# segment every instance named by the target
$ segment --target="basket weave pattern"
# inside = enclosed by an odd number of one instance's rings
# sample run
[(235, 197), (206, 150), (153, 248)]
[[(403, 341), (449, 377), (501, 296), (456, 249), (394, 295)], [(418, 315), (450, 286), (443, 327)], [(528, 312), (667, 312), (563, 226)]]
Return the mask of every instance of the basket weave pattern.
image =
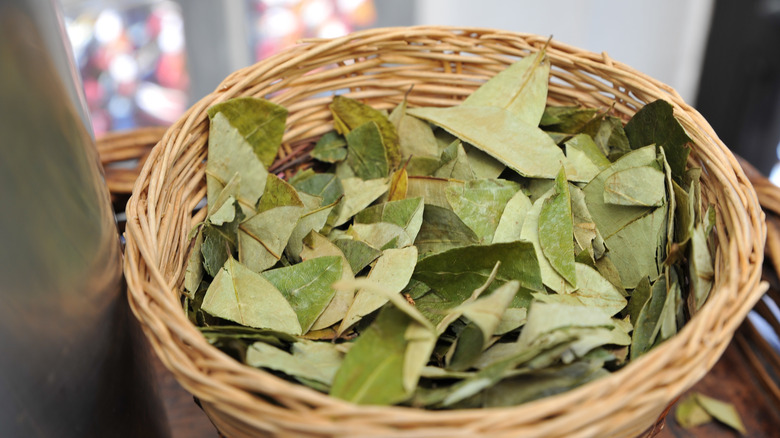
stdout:
[(671, 102), (676, 116), (694, 142), (690, 163), (703, 168), (702, 189), (704, 201), (716, 204), (716, 278), (709, 301), (678, 335), (612, 375), (563, 394), (512, 408), (447, 411), (426, 411), (401, 407), (356, 406), (238, 363), (209, 344), (183, 314), (179, 295), (190, 245), (188, 232), (207, 215), (205, 209), (193, 211), (206, 193), (204, 174), (208, 134), (207, 107), (237, 96), (266, 97), (290, 110), (283, 146), (271, 171), (303, 164), (314, 139), (333, 128), (328, 105), (336, 91), (378, 108), (392, 109), (413, 86), (408, 98), (409, 105), (455, 106), (483, 82), (515, 60), (541, 49), (547, 37), (482, 29), (414, 27), (362, 31), (334, 40), (309, 40), (247, 68), (235, 72), (178, 120), (153, 150), (139, 176), (126, 210), (128, 219), (125, 273), (129, 288), (130, 303), (158, 355), (183, 386), (200, 399), (206, 412), (225, 436), (250, 436), (515, 437), (590, 437), (635, 436), (650, 428), (673, 399), (702, 378), (718, 359), (743, 319), (767, 287), (760, 280), (766, 230), (756, 194), (736, 159), (721, 142), (704, 119), (671, 88), (601, 54), (590, 53), (552, 40), (546, 51), (553, 66), (548, 101), (554, 104), (578, 104), (601, 109), (611, 108), (611, 114), (627, 120), (645, 103), (661, 98)]

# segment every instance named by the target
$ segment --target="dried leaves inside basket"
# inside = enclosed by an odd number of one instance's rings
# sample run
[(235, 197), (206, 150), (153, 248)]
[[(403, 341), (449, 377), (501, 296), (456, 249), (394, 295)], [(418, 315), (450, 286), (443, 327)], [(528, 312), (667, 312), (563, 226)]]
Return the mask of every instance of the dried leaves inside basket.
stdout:
[(388, 115), (349, 98), (337, 96), (330, 105), (336, 130), (321, 137), (310, 154), (326, 171), (303, 170), (286, 181), (266, 170), (284, 131), (286, 110), (262, 99), (237, 99), (212, 107), (207, 172), (209, 215), (196, 230), (185, 281), (185, 311), (213, 343), (246, 362), (347, 400), (367, 404), (402, 404), (433, 408), (513, 405), (570, 389), (610, 372), (674, 335), (707, 298), (713, 275), (709, 238), (714, 222), (714, 211), (702, 212), (698, 169), (685, 169), (689, 139), (664, 100), (647, 104), (625, 125), (605, 112), (575, 107), (545, 107), (549, 65), (543, 51), (517, 62), (487, 82), (460, 105), (452, 108), (408, 108), (405, 101)]

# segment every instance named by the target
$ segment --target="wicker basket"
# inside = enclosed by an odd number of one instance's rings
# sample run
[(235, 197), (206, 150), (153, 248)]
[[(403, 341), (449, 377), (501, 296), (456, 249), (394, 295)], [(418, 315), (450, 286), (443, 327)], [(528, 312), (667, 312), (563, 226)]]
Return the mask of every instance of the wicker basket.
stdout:
[(313, 140), (333, 127), (327, 105), (337, 90), (379, 108), (393, 108), (413, 84), (409, 105), (455, 106), (481, 83), (513, 61), (543, 47), (546, 37), (484, 29), (427, 27), (366, 30), (333, 40), (309, 40), (227, 77), (218, 88), (195, 105), (169, 129), (149, 157), (135, 185), (127, 209), (128, 222), (125, 272), (129, 288), (130, 304), (161, 360), (176, 376), (182, 385), (199, 398), (205, 411), (223, 434), (232, 437), (280, 436), (345, 437), (590, 437), (635, 436), (651, 428), (672, 401), (706, 374), (720, 356), (743, 319), (767, 287), (759, 282), (764, 251), (765, 225), (756, 194), (734, 156), (724, 146), (701, 115), (683, 101), (673, 89), (607, 57), (552, 41), (547, 50), (552, 65), (549, 103), (607, 108), (626, 121), (643, 104), (662, 97), (673, 105), (677, 117), (694, 142), (690, 163), (704, 168), (702, 195), (718, 209), (715, 289), (704, 307), (676, 336), (614, 374), (571, 391), (513, 408), (447, 411), (427, 411), (408, 408), (356, 406), (243, 365), (211, 346), (184, 316), (179, 295), (190, 244), (188, 232), (207, 212), (194, 210), (205, 194), (205, 165), (208, 130), (207, 107), (237, 96), (267, 97), (290, 110), (283, 147), (272, 169), (279, 170), (305, 162)]

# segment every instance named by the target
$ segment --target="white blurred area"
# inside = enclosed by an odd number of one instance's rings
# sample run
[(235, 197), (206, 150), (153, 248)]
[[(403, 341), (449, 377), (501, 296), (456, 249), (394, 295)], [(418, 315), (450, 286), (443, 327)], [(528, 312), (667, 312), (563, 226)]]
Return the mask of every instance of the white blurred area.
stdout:
[(186, 66), (186, 49), (183, 31), (184, 25), (179, 4), (171, 0), (99, 1), (83, 1), (69, 0), (63, 2), (66, 28), (80, 74), (94, 132), (98, 137), (110, 131), (120, 131), (148, 125), (168, 125), (174, 122), (187, 107), (189, 82)]
[(714, 0), (665, 0), (645, 1), (611, 0), (416, 0), (416, 23), (491, 28), (553, 36), (554, 40), (598, 53), (607, 52), (612, 59), (626, 64), (675, 88), (687, 103), (692, 103), (696, 95)]
[[(780, 161), (773, 166), (768, 178), (775, 186), (780, 186)], [(780, 144), (777, 145), (776, 152), (779, 161), (780, 159)]]
[[(98, 1), (64, 0), (69, 34), (82, 73), (96, 131), (130, 128), (139, 123), (171, 124), (190, 103), (209, 91), (230, 72), (271, 55), (305, 37), (335, 37), (364, 27), (424, 24), (491, 28), (551, 36), (558, 41), (598, 53), (607, 52), (611, 57), (675, 88), (686, 102), (694, 103), (713, 9), (714, 0), (658, 0), (651, 2), (615, 0), (215, 0), (211, 2), (187, 0), (108, 0)], [(191, 47), (185, 42), (185, 26), (193, 30), (188, 37), (196, 38)], [(224, 31), (202, 32), (215, 26)], [(184, 66), (186, 53), (190, 70)], [(188, 72), (193, 80), (190, 87)]]

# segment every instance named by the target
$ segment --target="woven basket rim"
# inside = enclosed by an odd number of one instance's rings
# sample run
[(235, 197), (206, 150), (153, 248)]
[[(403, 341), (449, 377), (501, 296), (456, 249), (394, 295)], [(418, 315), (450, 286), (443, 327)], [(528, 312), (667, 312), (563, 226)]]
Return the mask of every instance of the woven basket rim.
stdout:
[[(148, 158), (133, 189), (133, 195), (127, 205), (127, 254), (125, 268), (131, 305), (161, 359), (187, 389), (208, 402), (216, 397), (189, 382), (208, 383), (213, 386), (231, 385), (213, 378), (216, 369), (221, 373), (239, 373), (257, 377), (261, 381), (271, 380), (285, 390), (288, 398), (299, 396), (312, 404), (327, 406), (326, 410), (347, 409), (364, 413), (379, 413), (418, 417), (426, 424), (452, 420), (462, 422), (464, 417), (475, 417), (489, 413), (527, 414), (531, 417), (550, 415), (568, 408), (567, 404), (582, 399), (585, 394), (600, 393), (607, 399), (617, 382), (635, 381), (652, 389), (655, 382), (642, 376), (670, 364), (670, 360), (661, 360), (670, 349), (685, 351), (696, 349), (688, 341), (695, 336), (704, 339), (714, 309), (726, 309), (734, 297), (726, 293), (714, 293), (701, 312), (689, 321), (678, 334), (657, 348), (610, 375), (565, 393), (513, 407), (443, 411), (432, 411), (400, 406), (356, 406), (237, 362), (208, 343), (184, 316), (180, 307), (175, 315), (179, 279), (167, 278), (156, 265), (160, 261), (153, 254), (153, 247), (161, 248), (159, 237), (165, 238), (163, 222), (153, 228), (145, 227), (141, 219), (156, 215), (156, 211), (149, 212), (148, 195), (166, 181), (161, 170), (177, 159), (170, 151), (203, 140), (192, 135), (192, 130), (205, 122), (203, 115), (206, 107), (242, 93), (263, 75), (271, 76), (336, 48), (373, 44), (387, 41), (400, 34), (404, 39), (420, 36), (432, 39), (478, 34), (481, 40), (518, 41), (519, 47), (530, 51), (541, 46), (548, 39), (537, 35), (469, 27), (416, 26), (362, 31), (331, 40), (313, 39), (272, 56), (254, 65), (234, 72), (212, 93), (195, 104), (169, 129)], [(756, 195), (735, 159), (699, 114), (682, 100), (672, 88), (611, 59), (606, 53), (598, 54), (581, 50), (553, 40), (548, 49), (551, 58), (561, 63), (569, 62), (568, 56), (577, 58), (569, 66), (586, 69), (600, 68), (615, 71), (615, 75), (665, 93), (675, 108), (675, 113), (689, 130), (694, 122), (703, 123), (706, 138), (724, 158), (733, 176), (732, 196), (738, 198), (745, 210), (734, 215), (752, 227), (742, 239), (752, 242), (750, 258), (753, 267), (747, 275), (738, 273), (740, 266), (729, 266), (728, 284), (718, 283), (723, 288), (733, 289), (743, 300), (730, 315), (715, 321), (724, 332), (733, 332), (763, 291), (758, 282), (763, 254), (763, 237), (766, 232)], [(727, 343), (716, 339), (711, 343), (721, 350), (714, 355), (703, 349), (689, 354), (708, 363), (682, 386), (689, 386), (702, 377), (720, 356)], [(151, 298), (147, 290), (151, 282), (168, 287), (168, 302)], [(195, 348), (211, 348), (210, 356), (195, 364), (190, 356)], [(739, 253), (735, 242), (721, 240), (721, 249)], [(248, 393), (245, 400), (237, 400), (237, 404), (260, 400)], [(662, 390), (656, 397), (670, 401), (673, 397)], [(719, 163), (708, 163), (716, 170)], [(165, 319), (154, 312), (165, 312)], [(630, 100), (624, 100), (624, 105), (631, 105)], [(681, 392), (679, 386), (671, 392)], [(141, 264), (145, 270), (139, 273)]]

